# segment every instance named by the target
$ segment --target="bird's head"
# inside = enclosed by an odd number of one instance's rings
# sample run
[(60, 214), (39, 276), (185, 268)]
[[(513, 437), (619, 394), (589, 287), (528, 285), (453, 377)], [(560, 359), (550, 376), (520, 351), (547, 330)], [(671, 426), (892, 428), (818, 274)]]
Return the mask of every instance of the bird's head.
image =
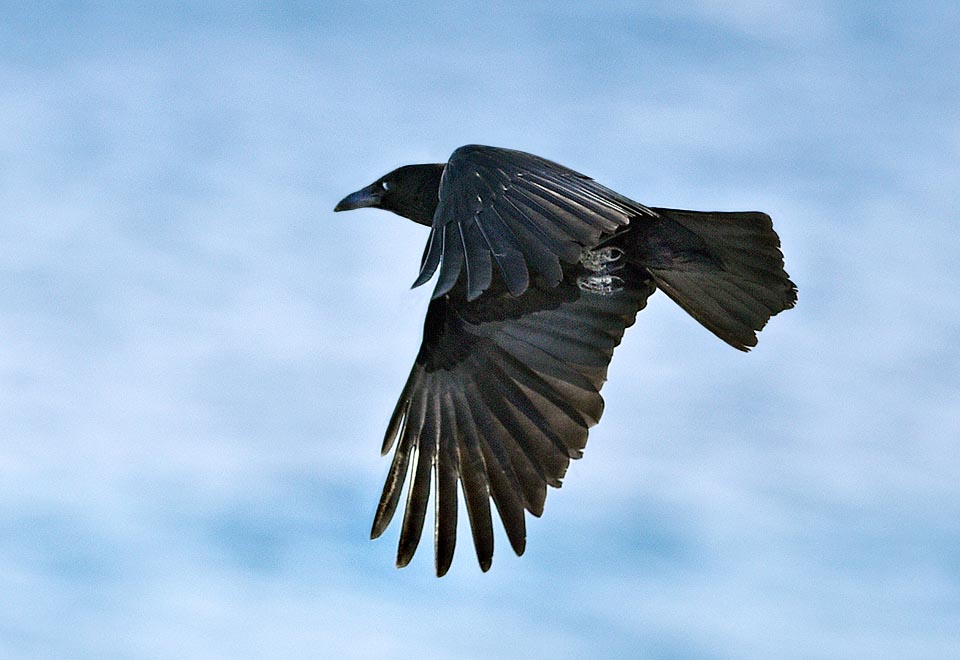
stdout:
[(390, 172), (369, 185), (345, 197), (334, 208), (335, 212), (371, 207), (387, 210), (426, 226), (430, 226), (439, 200), (439, 185), (445, 164), (425, 164), (404, 166)]

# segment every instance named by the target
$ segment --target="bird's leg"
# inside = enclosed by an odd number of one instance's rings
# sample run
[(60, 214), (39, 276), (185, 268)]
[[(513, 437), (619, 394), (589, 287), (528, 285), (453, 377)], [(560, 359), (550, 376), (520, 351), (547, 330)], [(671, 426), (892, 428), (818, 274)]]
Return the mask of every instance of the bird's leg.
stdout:
[(577, 285), (581, 290), (602, 295), (612, 294), (622, 290), (624, 286), (623, 279), (611, 273), (625, 266), (622, 260), (624, 255), (623, 251), (616, 247), (605, 247), (597, 250), (584, 249), (581, 254), (580, 263), (589, 273), (577, 277)]
[(581, 253), (580, 260), (581, 264), (588, 270), (599, 273), (608, 273), (619, 269), (623, 267), (622, 257), (624, 256), (624, 252), (620, 248), (614, 247), (605, 247), (597, 250), (584, 249)]

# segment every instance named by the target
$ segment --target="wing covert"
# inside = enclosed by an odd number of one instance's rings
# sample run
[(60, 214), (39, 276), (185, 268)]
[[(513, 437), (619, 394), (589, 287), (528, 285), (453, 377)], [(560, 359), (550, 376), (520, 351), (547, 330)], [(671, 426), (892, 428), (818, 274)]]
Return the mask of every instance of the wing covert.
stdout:
[(555, 286), (561, 280), (563, 265), (576, 263), (583, 249), (595, 246), (604, 235), (611, 234), (638, 215), (656, 216), (653, 211), (599, 184), (590, 178), (556, 163), (524, 152), (477, 145), (468, 145), (455, 150), (443, 171), (431, 233), (416, 286), (427, 282), (439, 267), (440, 277), (433, 295), (436, 299), (450, 291), (465, 273), (465, 300), (472, 301), (491, 286), (496, 270), (510, 294), (520, 296), (537, 276), (548, 286)]

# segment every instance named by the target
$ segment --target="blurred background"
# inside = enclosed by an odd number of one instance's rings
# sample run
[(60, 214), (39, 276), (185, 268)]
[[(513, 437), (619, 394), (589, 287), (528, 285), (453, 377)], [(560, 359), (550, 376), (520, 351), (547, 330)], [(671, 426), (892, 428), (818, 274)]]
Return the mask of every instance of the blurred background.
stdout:
[[(960, 231), (960, 58), (957, 2), (696, 1), (683, 3), (390, 3), (386, 2), (0, 3), (0, 658), (150, 658), (937, 658), (960, 657)], [(428, 536), (410, 568), (393, 568), (397, 526), (373, 543), (367, 535), (389, 460), (378, 455), (383, 430), (418, 348), (430, 286), (411, 291), (427, 230), (383, 211), (331, 212), (338, 199), (401, 164), (441, 161), (466, 142), (523, 149), (560, 162), (646, 204), (705, 210), (761, 210), (772, 214), (801, 297), (797, 308), (773, 319), (748, 356), (729, 348), (657, 293), (617, 351), (604, 392), (607, 413), (560, 489), (549, 492), (544, 518), (529, 522), (526, 556), (515, 558), (499, 529), (493, 569), (479, 572), (465, 525), (451, 574), (435, 579)]]

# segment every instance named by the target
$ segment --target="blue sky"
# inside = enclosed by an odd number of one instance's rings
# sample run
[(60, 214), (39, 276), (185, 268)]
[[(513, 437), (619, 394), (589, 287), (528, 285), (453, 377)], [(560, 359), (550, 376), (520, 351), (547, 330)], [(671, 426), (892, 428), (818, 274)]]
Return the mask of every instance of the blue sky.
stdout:
[[(621, 657), (664, 658), (947, 658), (960, 650), (960, 231), (960, 59), (957, 3), (700, 2), (486, 3), (481, 10), (449, 3), (128, 3), (0, 3), (0, 595), (0, 656), (6, 658)], [(466, 542), (445, 579), (433, 578), (429, 551), (400, 572), (393, 567), (397, 529), (375, 543), (366, 538), (388, 461), (377, 455), (382, 431), (418, 347), (429, 288), (410, 291), (427, 231), (375, 210), (333, 215), (335, 201), (400, 164), (441, 161), (466, 142), (513, 147), (558, 160), (646, 204), (708, 210), (763, 210), (773, 215), (800, 298), (799, 307), (774, 319), (747, 356), (718, 341), (658, 294), (619, 347), (604, 393), (608, 408), (585, 453), (528, 529), (527, 554), (516, 559), (500, 534), (492, 571), (481, 574)]]

